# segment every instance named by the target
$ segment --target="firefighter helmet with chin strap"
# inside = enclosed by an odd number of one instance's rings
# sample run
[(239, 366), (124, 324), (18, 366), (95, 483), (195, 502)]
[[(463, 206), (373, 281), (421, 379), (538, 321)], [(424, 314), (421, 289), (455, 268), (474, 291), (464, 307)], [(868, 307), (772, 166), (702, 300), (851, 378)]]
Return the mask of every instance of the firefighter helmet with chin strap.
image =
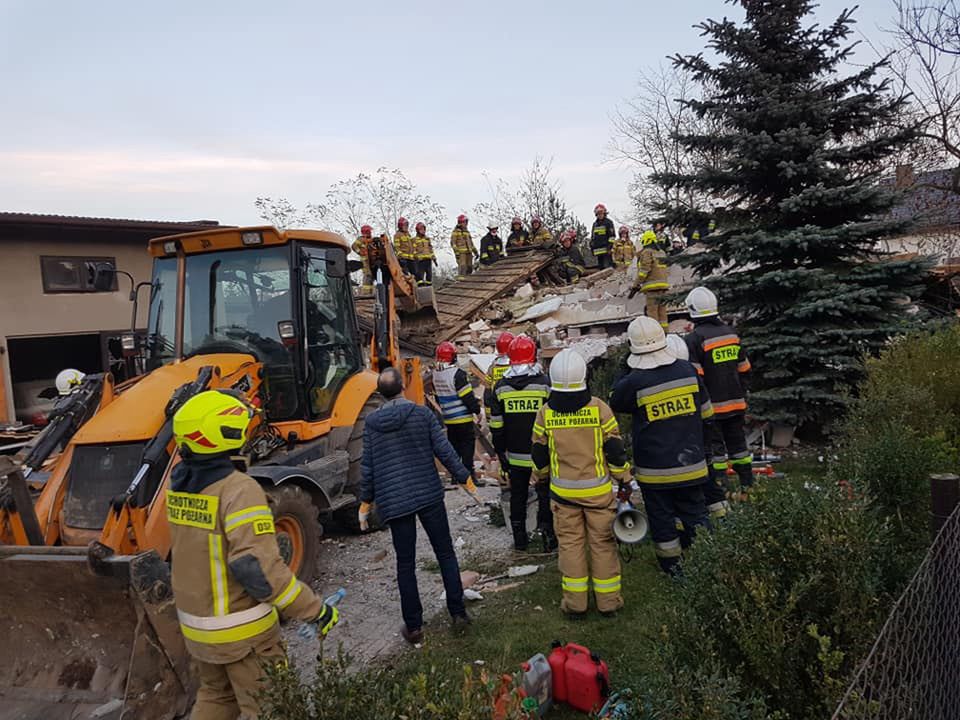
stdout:
[(455, 362), (457, 355), (457, 351), (456, 347), (452, 342), (444, 341), (437, 346), (435, 353), (436, 361), (442, 363), (451, 363)]
[(511, 332), (504, 331), (497, 337), (496, 344), (496, 348), (497, 354), (502, 356), (508, 354), (510, 346), (515, 337)]
[(676, 334), (668, 334), (666, 337), (666, 349), (677, 359), (689, 361), (689, 350), (683, 338)]
[(215, 390), (208, 390), (193, 396), (173, 415), (173, 434), (177, 447), (196, 455), (212, 455), (241, 449), (246, 441), (247, 430), (255, 413), (255, 409), (235, 395)]
[(559, 392), (578, 392), (586, 389), (586, 381), (587, 367), (584, 359), (577, 351), (567, 348), (557, 354), (551, 363), (549, 372), (552, 390)]
[(685, 299), (685, 304), (692, 319), (715, 317), (718, 313), (718, 303), (716, 295), (706, 287), (698, 286), (689, 292)]
[(59, 395), (64, 396), (69, 395), (80, 386), (84, 379), (85, 375), (83, 372), (72, 368), (62, 370), (56, 377), (55, 382), (56, 389)]

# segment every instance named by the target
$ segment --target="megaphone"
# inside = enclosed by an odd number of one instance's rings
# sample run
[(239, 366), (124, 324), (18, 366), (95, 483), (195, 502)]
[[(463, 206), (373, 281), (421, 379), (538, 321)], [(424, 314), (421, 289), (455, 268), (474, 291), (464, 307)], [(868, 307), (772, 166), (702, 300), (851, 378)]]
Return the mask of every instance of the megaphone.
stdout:
[(618, 503), (617, 512), (613, 525), (613, 532), (618, 542), (628, 545), (638, 544), (645, 538), (648, 532), (648, 522), (645, 513), (635, 508), (629, 501)]

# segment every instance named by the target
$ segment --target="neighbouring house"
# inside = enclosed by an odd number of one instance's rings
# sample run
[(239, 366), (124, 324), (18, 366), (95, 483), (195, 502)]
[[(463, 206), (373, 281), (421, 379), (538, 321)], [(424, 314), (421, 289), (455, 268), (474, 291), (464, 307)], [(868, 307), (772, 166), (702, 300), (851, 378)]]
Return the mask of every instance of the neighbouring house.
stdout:
[[(93, 285), (94, 266), (103, 263), (130, 274), (135, 282), (150, 281), (151, 259), (147, 253), (147, 241), (158, 236), (203, 230), (220, 224), (215, 221), (171, 222), (0, 212), (0, 266), (4, 278), (0, 282), (0, 422), (43, 422), (52, 402), (38, 396), (43, 390), (51, 387), (58, 371), (71, 366), (85, 372), (113, 371), (122, 381), (126, 369), (120, 344), (120, 335), (132, 329), (131, 279), (119, 272), (110, 291), (98, 292)], [(136, 326), (140, 330), (146, 325), (148, 288), (142, 289)]]
[(912, 165), (901, 165), (896, 168), (895, 178), (887, 182), (893, 182), (897, 189), (904, 191), (902, 200), (893, 210), (894, 217), (913, 220), (914, 226), (907, 235), (884, 241), (884, 249), (895, 254), (914, 253), (931, 257), (937, 265), (955, 265), (960, 257), (960, 193), (953, 189), (953, 169), (944, 169), (916, 172)]

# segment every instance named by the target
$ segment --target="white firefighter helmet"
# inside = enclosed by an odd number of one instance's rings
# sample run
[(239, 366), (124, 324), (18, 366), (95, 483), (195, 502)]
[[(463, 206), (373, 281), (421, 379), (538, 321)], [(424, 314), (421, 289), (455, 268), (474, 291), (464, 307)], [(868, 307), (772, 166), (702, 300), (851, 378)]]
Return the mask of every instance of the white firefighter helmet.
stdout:
[(630, 367), (638, 369), (650, 369), (673, 363), (676, 359), (666, 348), (667, 343), (664, 331), (659, 322), (651, 317), (641, 316), (634, 319), (628, 327), (628, 335), (630, 343), (631, 354), (628, 358), (627, 362)]
[(700, 286), (690, 291), (685, 299), (685, 304), (692, 319), (712, 317), (718, 315), (718, 303), (716, 295), (706, 287)]
[(585, 360), (577, 351), (567, 348), (557, 354), (550, 364), (550, 377), (552, 390), (559, 392), (578, 392), (586, 389), (586, 380), (587, 368)]
[(667, 334), (666, 339), (667, 345), (666, 349), (676, 358), (682, 360), (689, 361), (689, 350), (685, 342), (682, 337), (676, 334)]
[(78, 370), (71, 368), (62, 370), (56, 377), (55, 385), (59, 395), (63, 396), (70, 395), (83, 381), (85, 374)]

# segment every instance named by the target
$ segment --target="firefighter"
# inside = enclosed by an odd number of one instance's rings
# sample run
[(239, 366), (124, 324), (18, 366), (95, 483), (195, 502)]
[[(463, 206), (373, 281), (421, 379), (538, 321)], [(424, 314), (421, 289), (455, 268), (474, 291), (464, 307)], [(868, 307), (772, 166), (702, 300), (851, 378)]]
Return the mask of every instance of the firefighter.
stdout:
[(373, 288), (371, 268), (368, 256), (368, 249), (369, 245), (372, 240), (372, 227), (369, 225), (363, 225), (360, 231), (360, 235), (351, 246), (354, 252), (360, 257), (362, 265), (363, 280), (360, 289), (360, 294), (368, 294), (372, 293)]
[(665, 261), (666, 255), (662, 248), (658, 235), (653, 231), (646, 231), (642, 237), (643, 245), (637, 260), (638, 272), (636, 280), (629, 294), (631, 298), (638, 292), (643, 292), (646, 300), (646, 315), (659, 322), (664, 331), (668, 326), (668, 316), (666, 303), (663, 298), (669, 289), (668, 274), (668, 267)]
[(703, 434), (703, 421), (712, 416), (713, 410), (695, 369), (691, 363), (675, 358), (666, 348), (666, 339), (662, 327), (651, 317), (638, 317), (627, 327), (631, 353), (626, 361), (630, 371), (615, 383), (610, 404), (614, 412), (633, 414), (632, 432), (634, 475), (641, 488), (656, 554), (661, 568), (669, 574), (679, 574), (682, 549), (680, 533), (675, 518), (679, 520), (691, 540), (698, 527), (710, 527), (705, 504), (703, 486), (708, 477)]
[[(534, 340), (524, 334), (514, 338), (509, 347), (510, 368), (495, 386), (491, 403), (490, 430), (497, 455), (506, 459), (510, 480), (511, 497), (510, 506), (510, 521), (514, 539), (514, 549), (520, 552), (526, 551), (529, 541), (526, 525), (527, 503), (533, 468), (531, 453), (531, 440), (534, 421), (541, 406), (549, 395), (549, 379), (537, 362), (537, 349)], [(536, 486), (538, 501), (537, 524), (543, 535), (548, 552), (556, 549), (547, 483), (539, 482)]]
[(466, 215), (462, 214), (457, 217), (457, 224), (451, 234), (451, 246), (456, 257), (458, 272), (457, 279), (463, 279), (473, 272), (473, 260), (477, 258), (478, 254), (473, 243), (471, 235), (467, 228), (468, 224), (468, 219)]
[[(720, 520), (726, 516), (729, 510), (729, 503), (726, 499), (724, 488), (723, 476), (719, 476), (712, 470), (712, 465), (708, 462), (709, 477), (704, 486), (704, 493), (707, 512), (711, 520), (715, 522)], [(667, 342), (667, 350), (675, 357), (681, 360), (689, 361), (689, 350), (685, 341), (679, 334), (668, 334), (666, 338)], [(712, 429), (712, 418), (704, 422), (704, 452), (709, 453)], [(684, 535), (680, 535), (682, 544), (684, 540)], [(716, 410), (714, 405), (714, 414)]]
[[(491, 365), (487, 374), (487, 387), (484, 392), (484, 404), (486, 416), (489, 424), (493, 399), (493, 389), (510, 367), (509, 348), (515, 336), (507, 330), (499, 334), (496, 340), (496, 357)], [(509, 494), (510, 485), (507, 460), (505, 455), (498, 455), (500, 466), (499, 484), (502, 495)]]
[(530, 246), (547, 246), (553, 239), (551, 232), (543, 226), (542, 219), (538, 216), (534, 216), (531, 221), (531, 232), (529, 238), (529, 242)]
[(519, 250), (529, 247), (530, 243), (530, 238), (529, 234), (523, 227), (522, 220), (518, 217), (514, 217), (511, 222), (511, 230), (508, 236), (506, 244), (506, 253), (509, 255)]
[(417, 268), (416, 276), (418, 285), (423, 286), (427, 286), (432, 285), (432, 267), (438, 264), (432, 245), (432, 241), (426, 234), (426, 227), (424, 223), (418, 222), (415, 227), (416, 236), (413, 239), (413, 249), (416, 260)]
[(475, 481), (474, 461), (476, 437), (474, 417), (481, 412), (480, 404), (466, 374), (457, 364), (457, 350), (453, 343), (446, 341), (439, 344), (436, 349), (436, 357), (437, 365), (432, 374), (434, 392), (450, 442)]
[(483, 265), (490, 265), (498, 261), (501, 257), (503, 253), (503, 242), (498, 233), (498, 225), (492, 224), (487, 227), (488, 233), (481, 239), (480, 250), (480, 257), (479, 262)]
[(602, 203), (596, 205), (594, 209), (596, 219), (592, 226), (590, 246), (592, 251), (598, 262), (598, 267), (602, 269), (614, 266), (612, 254), (612, 248), (616, 232), (614, 224), (607, 216), (607, 209)]
[(747, 446), (744, 430), (744, 418), (747, 407), (746, 396), (751, 365), (735, 330), (721, 321), (718, 315), (718, 305), (715, 293), (704, 287), (696, 287), (686, 297), (685, 303), (695, 327), (686, 338), (692, 364), (703, 378), (713, 404), (715, 416), (712, 423), (709, 452), (712, 469), (720, 481), (725, 477), (728, 460), (738, 476), (742, 492), (748, 490), (753, 485), (752, 456)]
[(340, 620), (337, 608), (325, 606), (309, 587), (298, 580), (282, 560), (277, 543), (273, 516), (262, 488), (254, 479), (235, 469), (229, 456), (243, 447), (254, 409), (232, 393), (208, 390), (189, 399), (173, 416), (173, 435), (182, 460), (172, 471), (171, 487), (166, 498), (172, 550), (172, 586), (181, 630), (199, 677), (199, 690), (190, 718), (197, 720), (259, 716), (258, 695), (262, 688), (263, 664), (281, 664), (286, 662), (278, 616), (314, 623), (324, 636)]
[(585, 265), (582, 254), (579, 249), (574, 243), (576, 236), (576, 231), (569, 229), (561, 233), (560, 246), (558, 253), (557, 274), (562, 281), (568, 284), (576, 283), (585, 272)]
[(614, 265), (618, 267), (629, 267), (635, 259), (635, 249), (629, 235), (629, 228), (624, 225), (619, 228), (619, 233), (618, 238), (613, 247), (613, 255)]
[(397, 221), (397, 231), (394, 236), (394, 249), (400, 264), (404, 271), (413, 276), (416, 276), (417, 269), (413, 238), (409, 234), (409, 226), (406, 218), (400, 217)]
[(621, 487), (628, 483), (629, 465), (616, 418), (606, 402), (591, 396), (586, 384), (586, 363), (580, 354), (571, 349), (564, 349), (554, 358), (550, 367), (551, 394), (534, 421), (532, 453), (537, 478), (548, 479), (555, 532), (559, 546), (559, 568), (562, 574), (563, 597), (560, 609), (575, 617), (587, 611), (589, 585), (593, 586), (598, 612), (610, 616), (623, 606), (620, 563), (613, 527), (617, 504), (612, 481)]

